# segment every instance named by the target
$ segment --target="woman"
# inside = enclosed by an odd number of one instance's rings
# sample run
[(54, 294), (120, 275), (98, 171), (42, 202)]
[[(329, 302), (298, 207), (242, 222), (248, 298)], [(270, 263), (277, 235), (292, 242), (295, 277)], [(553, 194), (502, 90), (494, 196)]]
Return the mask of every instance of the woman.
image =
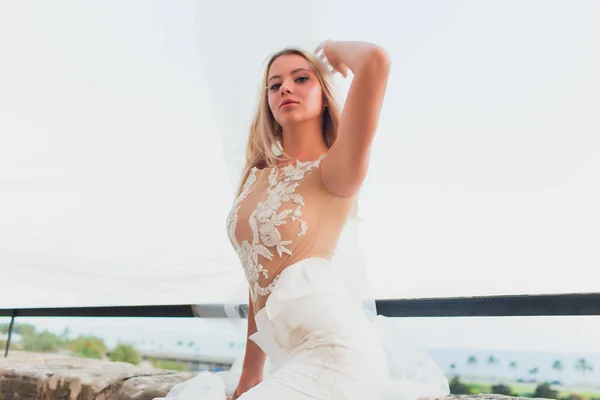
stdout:
[[(229, 238), (241, 261), (249, 284), (248, 338), (242, 371), (231, 400), (299, 399), (364, 399), (409, 398), (447, 393), (445, 383), (419, 391), (417, 381), (409, 393), (400, 393), (390, 378), (391, 357), (386, 352), (372, 324), (364, 314), (362, 300), (331, 261), (336, 245), (348, 218), (355, 212), (355, 199), (368, 169), (370, 148), (376, 129), (390, 70), (390, 61), (384, 49), (370, 43), (326, 41), (317, 50), (318, 57), (299, 49), (286, 49), (272, 56), (265, 71), (264, 82), (265, 93), (261, 95), (258, 110), (251, 126), (247, 150), (247, 163), (235, 201), (227, 221)], [(183, 400), (225, 400), (223, 382), (215, 375), (203, 373), (197, 377), (177, 386), (166, 396)], [(346, 76), (349, 69), (354, 76), (343, 111), (340, 116), (328, 79), (327, 60), (332, 72)], [(269, 376), (264, 376), (266, 357), (273, 366)], [(430, 381), (416, 377), (421, 383)]]

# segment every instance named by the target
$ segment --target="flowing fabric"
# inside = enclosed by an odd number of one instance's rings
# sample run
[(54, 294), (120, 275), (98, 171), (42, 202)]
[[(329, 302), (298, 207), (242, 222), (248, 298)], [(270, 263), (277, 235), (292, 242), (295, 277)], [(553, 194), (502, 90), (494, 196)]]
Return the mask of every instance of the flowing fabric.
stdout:
[[(341, 274), (343, 266), (318, 258), (309, 258), (288, 267), (283, 271), (265, 306), (255, 316), (257, 332), (249, 337), (267, 354), (263, 382), (242, 395), (239, 400), (270, 399), (335, 399), (344, 400), (361, 399), (412, 400), (425, 397), (438, 397), (448, 394), (448, 383), (442, 372), (425, 353), (408, 345), (401, 331), (390, 329), (391, 321), (379, 315), (372, 321), (366, 317), (358, 293)], [(181, 400), (223, 400), (235, 390), (239, 377), (239, 359), (230, 372), (215, 374), (203, 372), (194, 378), (175, 386), (164, 399)]]
[[(264, 309), (255, 316), (258, 332), (250, 338), (266, 352), (265, 382), (241, 399), (309, 398), (372, 399), (413, 399), (430, 396), (442, 396), (448, 393), (448, 383), (443, 373), (424, 351), (410, 342), (397, 322), (377, 314), (359, 239), (359, 219), (349, 219), (342, 233), (331, 264), (326, 263), (331, 279), (316, 278), (316, 271), (323, 269), (324, 259), (311, 259), (286, 267)], [(265, 62), (269, 54), (288, 46), (296, 46), (311, 51), (323, 40), (336, 33), (326, 16), (337, 12), (326, 5), (309, 2), (305, 6), (307, 18), (286, 18), (286, 30), (280, 35), (269, 35), (271, 21), (277, 21), (289, 12), (285, 6), (264, 9), (255, 21), (249, 22), (244, 11), (231, 15), (223, 4), (204, 3), (201, 18), (200, 33), (205, 70), (209, 76), (215, 116), (222, 133), (224, 157), (229, 170), (233, 190), (238, 187), (242, 170), (249, 123)], [(277, 341), (294, 334), (282, 328), (338, 319), (345, 332), (352, 332), (352, 337), (329, 335), (328, 345), (344, 342), (355, 362), (337, 370), (327, 385), (322, 385), (321, 370), (326, 363), (320, 358), (295, 346), (282, 349)], [(173, 388), (168, 397), (179, 400), (224, 399), (223, 391), (230, 395), (237, 385), (243, 361), (242, 354), (228, 372), (214, 374), (204, 373)], [(243, 332), (247, 329), (245, 317), (238, 306), (248, 302), (248, 285), (240, 268), (237, 286), (230, 286), (231, 291), (225, 309), (233, 325)], [(343, 107), (351, 80), (335, 77), (331, 82), (339, 105)], [(226, 12), (231, 24), (247, 33), (243, 37), (228, 34), (218, 22)], [(238, 69), (239, 60), (244, 60), (247, 69)], [(309, 341), (305, 344), (319, 347), (322, 343)], [(279, 330), (272, 328), (276, 320)], [(343, 395), (337, 390), (347, 388)], [(310, 382), (321, 382), (314, 387)], [(247, 4), (248, 11), (255, 6)], [(217, 33), (219, 41), (212, 40)], [(307, 378), (296, 381), (299, 376)]]

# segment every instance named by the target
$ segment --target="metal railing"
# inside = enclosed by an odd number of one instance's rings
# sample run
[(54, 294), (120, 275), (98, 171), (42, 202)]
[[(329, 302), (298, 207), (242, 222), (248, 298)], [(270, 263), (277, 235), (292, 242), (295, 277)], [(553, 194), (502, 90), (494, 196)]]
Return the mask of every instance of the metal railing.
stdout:
[[(571, 294), (513, 295), (442, 298), (400, 299), (384, 299), (376, 300), (377, 314), (389, 317), (506, 317), (529, 316), (600, 316), (600, 293), (573, 293)], [(11, 317), (4, 357), (8, 355), (14, 323), (16, 317), (142, 317), (165, 318), (227, 318), (224, 304), (201, 304), (199, 305), (155, 305), (133, 306), (85, 307), (31, 308), (0, 309), (0, 317)], [(238, 305), (233, 308), (241, 318), (246, 318), (248, 311), (247, 305)]]

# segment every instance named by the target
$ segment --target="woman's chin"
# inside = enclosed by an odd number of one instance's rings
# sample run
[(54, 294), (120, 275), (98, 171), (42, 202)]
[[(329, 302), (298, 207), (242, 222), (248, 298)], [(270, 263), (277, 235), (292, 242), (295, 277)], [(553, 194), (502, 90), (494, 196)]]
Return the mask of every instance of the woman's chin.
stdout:
[(304, 115), (299, 114), (301, 113), (288, 112), (284, 114), (280, 120), (279, 124), (283, 126), (290, 125), (295, 125), (301, 123), (302, 123), (306, 122), (314, 118), (308, 118)]

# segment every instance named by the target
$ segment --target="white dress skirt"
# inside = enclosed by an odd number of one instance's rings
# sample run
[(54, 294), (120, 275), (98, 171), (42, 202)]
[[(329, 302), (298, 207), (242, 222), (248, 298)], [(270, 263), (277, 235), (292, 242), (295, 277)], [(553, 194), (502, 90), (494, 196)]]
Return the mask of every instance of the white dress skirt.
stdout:
[[(397, 399), (410, 400), (431, 397), (440, 397), (449, 394), (448, 382), (442, 371), (424, 351), (406, 346), (389, 318), (378, 316), (371, 322), (363, 312), (362, 301), (356, 297), (329, 261), (321, 258), (308, 258), (290, 266), (283, 270), (265, 306), (254, 315), (258, 331), (249, 337), (267, 354), (264, 381), (240, 396), (239, 400), (297, 400), (320, 399), (361, 400)], [(173, 387), (164, 399), (175, 400), (226, 400), (238, 386), (241, 358), (228, 373), (203, 372), (191, 379)]]

